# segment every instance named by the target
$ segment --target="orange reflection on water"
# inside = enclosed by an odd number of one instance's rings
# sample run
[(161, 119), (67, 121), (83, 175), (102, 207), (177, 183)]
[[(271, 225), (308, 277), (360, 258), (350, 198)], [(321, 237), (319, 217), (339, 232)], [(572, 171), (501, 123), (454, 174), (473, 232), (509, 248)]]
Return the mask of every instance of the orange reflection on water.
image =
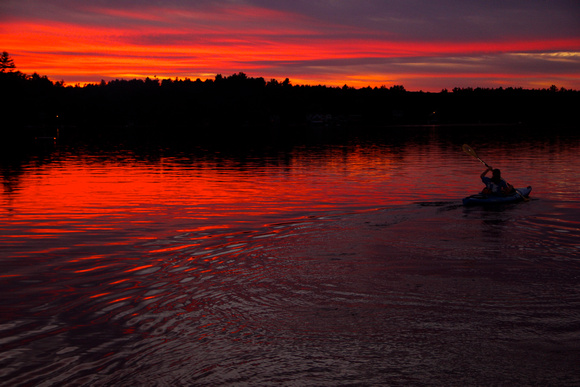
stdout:
[(110, 285), (112, 285), (121, 284), (121, 283), (129, 281), (130, 279), (125, 278), (127, 279), (122, 279), (117, 281), (111, 282)]
[(72, 233), (81, 232), (77, 230), (73, 230), (57, 229), (52, 228), (50, 229), (30, 229), (30, 232), (39, 234), (48, 233), (52, 234), (67, 233)]
[(130, 296), (127, 297), (119, 298), (108, 302), (111, 304), (116, 303), (128, 300), (134, 298)]
[[(321, 158), (305, 157), (301, 154), (282, 158), (250, 160), (245, 164), (234, 158), (161, 157), (157, 159), (137, 159), (131, 154), (96, 155), (68, 154), (58, 162), (42, 164), (33, 173), (22, 176), (18, 191), (11, 196), (12, 205), (20, 210), (11, 214), (12, 224), (20, 225), (3, 236), (13, 240), (13, 257), (49, 254), (69, 249), (79, 251), (68, 257), (67, 262), (75, 265), (70, 271), (77, 274), (92, 273), (115, 266), (115, 272), (134, 273), (164, 265), (139, 262), (138, 258), (122, 261), (126, 251), (136, 244), (146, 244), (164, 235), (183, 235), (183, 244), (176, 240), (161, 244), (152, 244), (138, 251), (150, 254), (183, 254), (183, 262), (215, 262), (225, 256), (231, 256), (243, 248), (239, 245), (200, 246), (200, 240), (209, 239), (217, 233), (224, 239), (239, 237), (238, 228), (251, 220), (261, 225), (286, 213), (309, 213), (332, 210), (341, 206), (382, 206), (386, 193), (391, 196), (390, 205), (406, 201), (383, 189), (385, 183), (397, 178), (393, 172), (398, 158), (379, 148), (366, 149), (354, 147), (346, 151), (342, 148), (325, 150)], [(397, 194), (415, 189), (401, 180), (397, 185)], [(50, 240), (58, 246), (33, 246), (30, 241)], [(280, 231), (272, 230), (266, 234), (251, 236), (256, 240), (275, 236)], [(176, 263), (172, 268), (193, 272), (200, 270)], [(111, 285), (120, 284), (126, 280), (111, 281)], [(197, 235), (193, 244), (188, 235)], [(109, 251), (116, 251), (116, 257), (110, 257)]]
[[(440, 166), (431, 163), (440, 155), (425, 152), (422, 148), (409, 144), (404, 152), (397, 147), (365, 146), (341, 146), (318, 149), (314, 152), (299, 148), (281, 156), (276, 154), (251, 158), (188, 154), (169, 156), (142, 157), (130, 152), (115, 152), (94, 155), (62, 148), (51, 162), (41, 163), (20, 177), (19, 189), (10, 195), (12, 206), (19, 210), (10, 212), (10, 223), (2, 226), (6, 231), (2, 238), (10, 243), (11, 255), (15, 257), (38, 256), (71, 252), (65, 260), (73, 266), (71, 273), (95, 273), (115, 265), (115, 272), (131, 274), (165, 268), (161, 258), (158, 262), (143, 261), (141, 256), (149, 254), (180, 255), (180, 262), (172, 262), (172, 268), (192, 272), (201, 269), (186, 266), (196, 260), (211, 263), (240, 252), (245, 246), (226, 242), (240, 240), (240, 232), (252, 224), (258, 227), (278, 222), (288, 216), (304, 220), (312, 214), (381, 207), (437, 197), (454, 197), (449, 188), (460, 191), (455, 197), (465, 194), (465, 189), (457, 174), (443, 177), (448, 184), (444, 186), (432, 184), (442, 172)], [(263, 233), (248, 235), (256, 249), (264, 247), (267, 239), (277, 237), (281, 230), (274, 227)], [(217, 234), (223, 239), (223, 243), (203, 245)], [(116, 279), (109, 284), (121, 284), (125, 279)], [(407, 162), (410, 153), (414, 159)], [(173, 238), (159, 243), (165, 237)]]
[[(3, 233), (32, 235), (31, 230), (67, 228), (83, 232), (45, 233), (52, 238), (8, 247), (11, 254), (31, 255), (31, 259), (5, 260), (12, 271), (1, 275), (2, 283), (14, 283), (14, 298), (6, 314), (13, 321), (46, 320), (47, 332), (33, 330), (22, 349), (31, 353), (45, 347), (50, 350), (41, 361), (54, 361), (54, 343), (59, 350), (90, 354), (77, 362), (83, 373), (95, 358), (100, 370), (102, 357), (118, 352), (110, 368), (159, 353), (168, 364), (180, 338), (188, 339), (179, 358), (191, 363), (188, 352), (205, 353), (206, 341), (191, 351), (192, 339), (205, 338), (213, 350), (222, 345), (216, 364), (243, 340), (260, 357), (262, 349), (289, 342), (285, 332), (297, 330), (300, 343), (307, 336), (343, 343), (359, 331), (360, 316), (382, 309), (386, 318), (375, 319), (380, 325), (367, 326), (363, 333), (383, 331), (391, 322), (392, 311), (410, 310), (400, 325), (386, 336), (400, 336), (418, 306), (426, 316), (433, 316), (433, 300), (441, 304), (453, 299), (454, 291), (440, 281), (456, 270), (458, 283), (470, 284), (475, 269), (491, 266), (479, 256), (487, 241), (473, 239), (473, 229), (489, 235), (489, 229), (478, 224), (493, 212), (483, 211), (467, 216), (460, 206), (460, 197), (478, 184), (479, 165), (463, 167), (460, 156), (438, 153), (431, 147), (411, 147), (413, 156), (400, 149), (342, 149), (306, 160), (297, 156), (285, 162), (239, 164), (226, 160), (197, 168), (191, 163), (144, 161), (112, 162), (102, 159), (97, 163), (77, 162), (108, 189), (100, 192), (95, 182), (84, 188), (58, 180), (64, 187), (50, 187), (49, 178), (22, 176), (21, 190), (12, 196), (17, 210), (0, 226)], [(521, 267), (529, 267), (528, 255), (540, 233), (526, 239), (529, 222), (554, 222), (553, 218), (526, 216), (528, 224), (519, 222), (509, 240), (506, 256), (519, 249), (509, 262), (521, 261)], [(472, 295), (480, 300), (482, 289), (495, 289), (497, 269), (490, 271)], [(565, 254), (577, 252), (574, 238), (565, 244), (563, 238), (553, 238), (552, 253), (566, 247)], [(438, 279), (418, 298), (416, 282), (429, 277)], [(50, 167), (57, 163), (41, 166), (50, 175), (65, 169), (74, 176), (74, 158), (71, 166)], [(408, 205), (382, 211), (360, 211), (395, 203)], [(571, 235), (577, 222), (553, 228)], [(529, 275), (522, 276), (522, 294), (529, 294)], [(86, 347), (81, 346), (89, 332), (98, 333)], [(442, 207), (433, 208), (429, 205), (442, 198), (449, 201)], [(130, 176), (131, 183), (114, 183), (121, 175)], [(476, 327), (481, 315), (481, 307), (472, 314)], [(516, 215), (516, 210), (503, 212), (499, 219)], [(422, 198), (430, 202), (424, 207), (413, 202)], [(47, 215), (38, 209), (50, 202)], [(456, 306), (463, 311), (466, 303), (462, 299)], [(422, 319), (415, 326), (423, 333)], [(76, 215), (75, 223), (68, 220), (71, 213)], [(437, 321), (447, 318), (444, 310)]]
[(72, 263), (86, 261), (88, 260), (101, 259), (105, 257), (105, 255), (101, 254), (99, 255), (94, 255), (86, 257), (70, 260), (68, 261)]
[(130, 269), (124, 271), (126, 272), (132, 272), (147, 268), (152, 267), (154, 266), (152, 265), (142, 265), (144, 266), (140, 266)]
[[(232, 214), (264, 215), (280, 213), (300, 206), (303, 201), (311, 209), (332, 208), (337, 201), (344, 201), (356, 195), (356, 204), (377, 203), (374, 186), (392, 179), (391, 172), (394, 162), (388, 154), (377, 155), (355, 150), (346, 154), (340, 153), (318, 160), (292, 160), (291, 170), (285, 165), (239, 167), (235, 160), (225, 160), (221, 166), (211, 162), (193, 164), (177, 163), (169, 158), (154, 162), (137, 161), (130, 158), (111, 161), (104, 158), (71, 158), (57, 166), (46, 165), (40, 173), (26, 177), (13, 205), (47, 217), (65, 214), (68, 219), (83, 220), (93, 218), (94, 222), (64, 229), (57, 227), (34, 230), (45, 233), (115, 230), (108, 221), (112, 219), (137, 225), (152, 223), (156, 217), (163, 218), (204, 220)], [(214, 223), (195, 227), (196, 232), (223, 227)], [(62, 218), (57, 223), (65, 222)]]
[(75, 271), (75, 273), (84, 273), (89, 272), (100, 269), (112, 266), (110, 265), (103, 265), (101, 266), (97, 266), (85, 269)]
[(191, 247), (197, 246), (199, 245), (197, 242), (196, 244), (192, 244), (179, 246), (169, 247), (161, 249), (151, 250), (148, 252), (152, 253), (167, 252), (179, 250)]
[(101, 293), (93, 295), (92, 295), (88, 298), (96, 298), (108, 295), (111, 293), (107, 292), (105, 293)]

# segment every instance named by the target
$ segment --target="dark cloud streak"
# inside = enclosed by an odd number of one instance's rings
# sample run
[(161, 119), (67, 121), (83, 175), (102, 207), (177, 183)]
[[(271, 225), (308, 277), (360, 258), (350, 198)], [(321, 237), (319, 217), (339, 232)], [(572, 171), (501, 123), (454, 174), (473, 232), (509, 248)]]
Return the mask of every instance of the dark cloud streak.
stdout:
[[(198, 0), (194, 2), (182, 0), (167, 0), (162, 2), (155, 0), (95, 0), (88, 2), (68, 0), (7, 0), (0, 5), (0, 19), (17, 16), (38, 19), (57, 20), (62, 22), (101, 23), (123, 22), (122, 18), (99, 15), (96, 10), (143, 11), (160, 8), (199, 12), (222, 12), (233, 7), (250, 6), (291, 14), (299, 14), (323, 30), (341, 27), (353, 32), (358, 31), (394, 37), (403, 40), (426, 40), (475, 41), (506, 38), (546, 38), (580, 36), (580, 2), (564, 0), (541, 1), (537, 0), (522, 1), (506, 0), (501, 1), (453, 0), (434, 1), (430, 0), (361, 0), (357, 1), (345, 0), (326, 1), (320, 0), (248, 0), (244, 1), (224, 0)], [(148, 24), (146, 20), (132, 22)]]
[[(216, 72), (243, 71), (255, 75), (326, 79), (382, 79), (386, 82), (396, 78), (402, 83), (422, 77), (425, 84), (435, 85), (436, 80), (424, 81), (428, 77), (474, 76), (479, 83), (488, 72), (491, 81), (537, 75), (537, 82), (545, 82), (572, 74), (567, 82), (580, 85), (579, 67), (580, 37), (580, 0), (440, 0), (195, 0), (102, 0), (84, 1), (62, 0), (2, 0), (0, 4), (0, 24), (17, 23), (21, 21), (45, 27), (48, 33), (59, 28), (56, 36), (66, 42), (68, 29), (72, 38), (87, 33), (88, 41), (79, 40), (78, 53), (80, 66), (93, 55), (115, 59), (129, 74), (131, 64), (143, 71), (147, 64), (135, 61), (141, 58), (155, 59), (161, 68), (154, 68), (156, 74), (176, 76)], [(42, 55), (74, 57), (73, 46), (53, 46), (49, 36), (46, 52), (42, 53), (38, 47), (15, 46), (16, 53), (31, 58)], [(205, 58), (207, 67), (197, 64)], [(87, 77), (99, 77), (94, 73), (87, 73)], [(108, 49), (117, 44), (117, 51)]]

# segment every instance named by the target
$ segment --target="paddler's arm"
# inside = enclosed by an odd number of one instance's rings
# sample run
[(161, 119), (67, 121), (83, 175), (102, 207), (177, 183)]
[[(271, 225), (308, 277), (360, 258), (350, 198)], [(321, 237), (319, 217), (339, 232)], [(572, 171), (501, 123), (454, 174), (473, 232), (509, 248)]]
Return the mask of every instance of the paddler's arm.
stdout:
[(507, 182), (505, 182), (506, 184), (506, 188), (504, 189), (504, 193), (507, 194), (509, 194), (513, 192), (514, 191), (514, 187), (512, 185)]
[(482, 179), (489, 171), (493, 170), (493, 168), (489, 166), (480, 176)]

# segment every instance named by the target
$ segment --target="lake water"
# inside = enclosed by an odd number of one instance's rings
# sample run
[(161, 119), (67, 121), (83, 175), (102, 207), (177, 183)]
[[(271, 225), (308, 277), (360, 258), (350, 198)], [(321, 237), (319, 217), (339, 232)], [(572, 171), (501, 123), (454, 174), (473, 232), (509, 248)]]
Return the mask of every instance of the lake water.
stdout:
[[(352, 138), (326, 145), (215, 147), (192, 144), (96, 146), (56, 143), (5, 151), (0, 164), (4, 188), (0, 195), (0, 385), (12, 386), (245, 385), (580, 385), (580, 135), (544, 128), (545, 135), (531, 135), (523, 128), (395, 128), (371, 138)], [(465, 141), (517, 187), (533, 186), (530, 202), (487, 208), (461, 206), (461, 199), (482, 189), (479, 175), (485, 168), (460, 149)]]

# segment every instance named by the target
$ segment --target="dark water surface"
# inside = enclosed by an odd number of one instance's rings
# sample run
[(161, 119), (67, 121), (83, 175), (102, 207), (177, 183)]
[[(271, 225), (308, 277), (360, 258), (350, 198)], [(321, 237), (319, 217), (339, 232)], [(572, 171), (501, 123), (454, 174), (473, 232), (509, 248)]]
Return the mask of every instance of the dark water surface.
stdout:
[[(580, 385), (580, 142), (577, 134), (553, 134), (539, 138), (483, 136), (475, 129), (449, 133), (445, 128), (406, 129), (406, 134), (334, 144), (219, 151), (201, 147), (96, 147), (64, 145), (5, 156), (0, 166), (5, 189), (0, 197), (0, 379), (1, 385), (84, 385), (99, 386), (120, 385)], [(480, 191), (483, 166), (460, 150), (465, 141), (516, 186), (533, 186), (531, 202), (488, 208), (461, 206), (461, 198)]]

